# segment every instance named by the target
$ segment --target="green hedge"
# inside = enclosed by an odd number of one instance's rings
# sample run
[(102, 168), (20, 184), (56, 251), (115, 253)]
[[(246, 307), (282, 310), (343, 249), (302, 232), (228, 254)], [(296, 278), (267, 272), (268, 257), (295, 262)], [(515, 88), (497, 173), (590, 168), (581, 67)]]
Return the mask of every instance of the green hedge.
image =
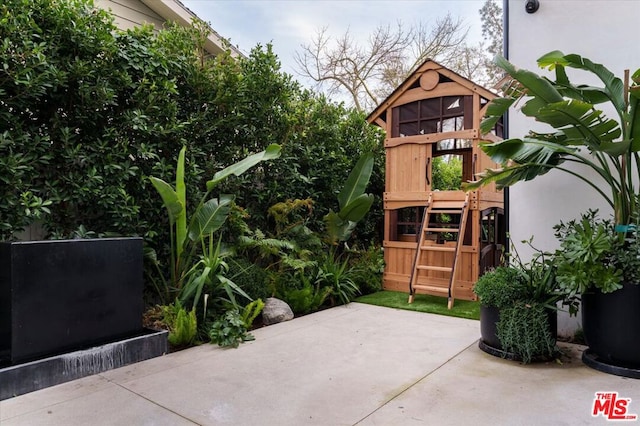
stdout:
[(165, 259), (169, 228), (160, 202), (147, 177), (153, 175), (172, 182), (177, 153), (182, 145), (188, 145), (186, 180), (193, 200), (214, 172), (274, 142), (283, 145), (282, 157), (238, 178), (229, 179), (221, 190), (236, 194), (238, 204), (246, 208), (248, 226), (272, 233), (273, 225), (265, 213), (272, 204), (289, 199), (313, 197), (314, 205), (310, 226), (319, 228), (322, 216), (336, 203), (336, 195), (361, 152), (371, 149), (378, 154), (369, 191), (379, 196), (373, 210), (359, 227), (354, 240), (364, 246), (380, 237), (382, 222), (381, 198), (384, 184), (382, 136), (377, 129), (367, 124), (363, 114), (335, 104), (302, 88), (292, 77), (280, 71), (280, 64), (270, 47), (256, 46), (247, 58), (233, 59), (228, 53), (207, 61), (197, 47), (202, 45), (204, 26), (200, 24), (188, 29), (172, 26), (155, 33), (150, 26), (122, 32), (116, 28), (109, 13), (96, 8), (89, 0), (5, 0), (0, 6), (0, 132), (0, 239), (8, 240), (35, 221), (43, 225), (47, 238), (111, 235), (139, 235)]

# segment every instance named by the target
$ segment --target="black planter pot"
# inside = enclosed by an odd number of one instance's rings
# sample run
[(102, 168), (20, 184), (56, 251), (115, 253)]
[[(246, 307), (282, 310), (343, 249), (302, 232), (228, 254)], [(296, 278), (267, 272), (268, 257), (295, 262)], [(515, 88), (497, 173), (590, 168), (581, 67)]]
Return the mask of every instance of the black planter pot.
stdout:
[(497, 327), (496, 325), (500, 318), (500, 312), (498, 308), (481, 305), (480, 312), (481, 340), (488, 346), (498, 350), (503, 350), (497, 335)]
[[(497, 335), (497, 324), (500, 319), (500, 311), (498, 308), (481, 305), (480, 310), (480, 316), (481, 338), (479, 342), (479, 348), (489, 354), (506, 359), (518, 361), (523, 360), (518, 355), (504, 350)], [(557, 311), (553, 310), (548, 310), (548, 320), (551, 333), (554, 339), (557, 339)], [(535, 361), (545, 361), (548, 359), (543, 357), (532, 360)]]
[(640, 378), (640, 285), (625, 283), (621, 289), (614, 292), (605, 294), (598, 292), (585, 293), (582, 297), (582, 324), (586, 342), (589, 347), (583, 354), (583, 360), (587, 365), (600, 371), (625, 377)]

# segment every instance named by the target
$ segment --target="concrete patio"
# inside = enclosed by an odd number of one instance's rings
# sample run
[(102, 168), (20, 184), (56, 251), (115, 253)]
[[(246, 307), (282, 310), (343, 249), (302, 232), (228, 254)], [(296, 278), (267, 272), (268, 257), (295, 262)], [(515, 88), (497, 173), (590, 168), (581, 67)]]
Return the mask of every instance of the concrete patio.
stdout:
[(583, 347), (565, 344), (561, 346), (567, 353), (562, 363), (550, 363), (525, 366), (488, 355), (478, 349), (479, 322), (353, 303), (253, 331), (257, 341), (242, 344), (238, 349), (222, 349), (212, 345), (204, 345), (10, 399), (0, 401), (0, 422), (1, 426), (33, 425), (303, 425), (465, 425), (571, 425), (608, 423), (603, 416), (591, 417), (595, 392), (618, 392), (621, 398), (631, 398), (628, 414), (640, 414), (640, 381), (605, 374), (585, 367), (579, 359)]

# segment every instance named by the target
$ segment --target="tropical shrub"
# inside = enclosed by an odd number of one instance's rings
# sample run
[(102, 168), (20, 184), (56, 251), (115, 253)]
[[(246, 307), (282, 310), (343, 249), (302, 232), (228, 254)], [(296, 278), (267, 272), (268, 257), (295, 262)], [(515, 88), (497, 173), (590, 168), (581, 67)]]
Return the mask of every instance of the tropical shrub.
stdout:
[[(383, 137), (378, 128), (368, 125), (364, 115), (303, 89), (281, 67), (270, 46), (256, 46), (247, 57), (233, 58), (228, 52), (204, 61), (203, 42), (207, 29), (201, 22), (189, 28), (170, 25), (159, 31), (149, 26), (123, 31), (116, 29), (111, 14), (94, 6), (91, 0), (55, 2), (48, 0), (4, 0), (0, 5), (0, 60), (5, 66), (0, 88), (0, 240), (15, 239), (21, 230), (35, 223), (41, 224), (45, 238), (63, 238), (138, 235), (145, 238), (145, 276), (148, 286), (161, 275), (168, 280), (176, 264), (170, 261), (172, 250), (170, 215), (161, 215), (162, 203), (153, 196), (151, 175), (168, 182), (172, 177), (180, 149), (185, 145), (183, 183), (191, 189), (184, 199), (187, 206), (196, 206), (206, 192), (206, 180), (224, 167), (278, 142), (282, 145), (282, 158), (260, 165), (253, 173), (226, 179), (217, 190), (235, 195), (231, 216), (242, 210), (249, 234), (231, 227), (239, 222), (232, 220), (219, 245), (221, 254), (244, 233), (265, 247), (283, 241), (278, 252), (258, 259), (272, 272), (283, 270), (303, 271), (311, 266), (320, 246), (316, 232), (324, 227), (324, 218), (334, 206), (336, 191), (347, 179), (354, 159), (366, 152), (374, 153), (369, 192), (381, 195), (384, 186)], [(375, 198), (371, 212), (363, 218), (350, 238), (351, 245), (365, 247), (381, 238), (383, 212), (380, 197)], [(308, 199), (311, 206), (303, 222), (281, 232), (267, 210), (276, 203)], [(214, 269), (203, 254), (216, 252), (217, 241), (206, 245), (197, 242), (192, 256), (201, 274), (191, 273), (194, 292), (182, 300), (192, 307), (202, 281), (195, 281), (207, 268)], [(168, 304), (183, 285), (173, 281), (167, 285), (157, 283)], [(252, 262), (260, 248), (254, 247), (241, 254)]]
[(298, 272), (293, 275), (284, 274), (287, 279), (280, 275), (279, 290), (278, 295), (290, 306), (294, 314), (299, 315), (307, 314), (319, 310), (331, 292), (331, 287), (321, 287), (321, 275), (317, 268), (313, 268), (305, 273)]
[(211, 342), (217, 344), (222, 347), (230, 347), (237, 348), (240, 343), (247, 341), (254, 340), (253, 335), (248, 332), (241, 316), (236, 309), (233, 309), (228, 311), (213, 323), (210, 328), (209, 335)]
[(265, 305), (262, 299), (256, 299), (244, 307), (241, 313), (241, 318), (246, 329), (250, 329), (258, 315), (261, 313)]
[(181, 347), (191, 345), (195, 340), (197, 333), (197, 321), (196, 314), (194, 309), (187, 311), (178, 300), (174, 304), (163, 306), (163, 313), (164, 315), (163, 322), (169, 328), (168, 341), (173, 347)]
[(359, 290), (360, 294), (364, 295), (382, 290), (382, 278), (385, 265), (383, 251), (379, 246), (372, 245), (365, 250), (355, 250), (349, 251), (349, 260), (350, 264), (353, 269), (353, 274), (352, 278)]
[(322, 287), (329, 289), (329, 296), (332, 305), (338, 304), (346, 304), (353, 300), (360, 292), (360, 291), (354, 279), (355, 268), (349, 266), (349, 259), (334, 254), (335, 249), (331, 249), (320, 264), (319, 269), (318, 284)]
[(234, 256), (227, 259), (228, 270), (227, 273), (228, 278), (232, 281), (248, 295), (252, 300), (265, 299), (272, 296), (274, 290), (269, 284), (269, 273), (260, 266), (255, 264), (250, 260), (244, 257), (238, 256)]
[[(233, 197), (228, 195), (208, 199), (211, 192), (217, 184), (232, 175), (238, 176), (263, 161), (277, 158), (280, 154), (280, 146), (271, 144), (266, 150), (249, 156), (228, 167), (215, 173), (212, 179), (206, 182), (206, 191), (193, 211), (190, 220), (187, 219), (186, 188), (184, 177), (184, 162), (186, 146), (180, 152), (176, 169), (176, 183), (174, 188), (163, 180), (155, 177), (149, 177), (161, 197), (168, 214), (170, 227), (171, 253), (170, 276), (168, 281), (160, 274), (165, 295), (171, 299), (176, 294), (182, 303), (190, 302), (195, 310), (203, 291), (212, 290), (219, 286), (223, 287), (231, 301), (235, 306), (233, 292), (249, 297), (244, 292), (225, 276), (226, 266), (222, 261), (221, 243), (219, 238), (215, 248), (213, 234), (220, 229), (228, 217)], [(198, 248), (201, 248), (199, 260), (194, 261)]]

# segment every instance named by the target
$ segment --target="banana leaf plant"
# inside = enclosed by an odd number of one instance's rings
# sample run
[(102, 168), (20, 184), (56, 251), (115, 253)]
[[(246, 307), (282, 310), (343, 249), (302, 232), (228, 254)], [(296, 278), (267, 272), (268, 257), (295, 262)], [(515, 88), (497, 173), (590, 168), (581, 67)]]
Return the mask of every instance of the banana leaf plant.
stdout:
[[(230, 195), (222, 195), (216, 198), (208, 198), (216, 185), (231, 175), (239, 175), (263, 161), (274, 159), (280, 157), (280, 145), (272, 144), (263, 151), (252, 155), (214, 174), (213, 178), (206, 182), (206, 191), (188, 219), (186, 200), (186, 187), (184, 178), (186, 146), (182, 148), (179, 154), (176, 169), (176, 181), (175, 188), (161, 179), (154, 177), (149, 178), (159, 194), (167, 211), (171, 230), (170, 234), (171, 254), (170, 281), (164, 281), (164, 298), (172, 298), (179, 297), (183, 304), (192, 300), (194, 309), (205, 286), (214, 280), (225, 287), (228, 295), (233, 300), (232, 290), (248, 298), (241, 289), (220, 274), (220, 268), (225, 266), (221, 259), (220, 242), (215, 247), (212, 241), (213, 233), (219, 230), (227, 219), (234, 197)], [(199, 247), (203, 251), (196, 261)], [(208, 240), (209, 244), (204, 243)]]
[(324, 217), (329, 243), (334, 247), (338, 242), (345, 241), (349, 238), (358, 222), (367, 214), (373, 204), (374, 198), (373, 194), (364, 193), (368, 184), (372, 173), (374, 162), (373, 153), (369, 152), (361, 156), (356, 165), (349, 175), (345, 185), (338, 196), (338, 201), (340, 210), (337, 213), (332, 210)]
[[(543, 77), (533, 72), (517, 68), (501, 56), (495, 62), (510, 78), (503, 88), (504, 96), (491, 101), (481, 125), (481, 133), (486, 134), (493, 129), (499, 119), (513, 106), (520, 105), (520, 112), (538, 122), (545, 123), (552, 128), (547, 132), (529, 132), (526, 136), (482, 145), (482, 149), (496, 162), (502, 165), (499, 169), (483, 171), (478, 181), (466, 184), (465, 189), (472, 190), (494, 181), (499, 188), (530, 180), (553, 169), (560, 170), (579, 178), (602, 196), (611, 207), (617, 224), (624, 226), (631, 223), (638, 210), (638, 179), (640, 169), (640, 68), (631, 77), (631, 83), (627, 72), (623, 81), (602, 65), (575, 54), (566, 55), (559, 51), (553, 51), (538, 59), (538, 66), (555, 72), (555, 79)], [(595, 76), (602, 84), (595, 86), (573, 83), (566, 72), (570, 68), (586, 71)], [(593, 170), (600, 179), (593, 180), (574, 167), (566, 167), (572, 163), (577, 163)], [(608, 111), (613, 111), (616, 117), (608, 118), (603, 111), (605, 106)]]

